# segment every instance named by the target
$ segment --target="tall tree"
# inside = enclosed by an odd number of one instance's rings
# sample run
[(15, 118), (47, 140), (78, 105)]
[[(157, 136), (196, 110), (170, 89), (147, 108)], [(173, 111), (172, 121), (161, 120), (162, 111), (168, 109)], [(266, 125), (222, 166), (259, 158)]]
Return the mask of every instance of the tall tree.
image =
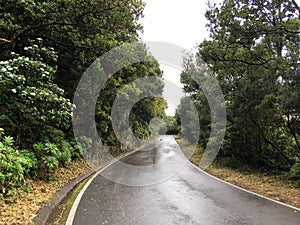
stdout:
[(12, 1), (0, 0), (0, 48), (1, 54), (0, 59), (4, 60), (8, 59), (10, 52), (22, 53), (24, 47), (28, 45), (29, 40), (38, 38), (42, 38), (47, 46), (52, 46), (58, 54), (58, 71), (56, 77), (56, 83), (65, 90), (69, 98), (72, 99), (74, 91), (83, 71), (98, 57), (110, 49), (128, 41), (132, 41), (137, 40), (137, 32), (141, 27), (137, 20), (142, 16), (143, 4), (140, 0), (126, 0), (122, 1), (102, 0), (61, 0), (55, 1), (11, 0)]
[[(0, 0), (0, 48), (1, 54), (0, 59), (4, 61), (11, 59), (10, 51), (22, 55), (29, 56), (24, 47), (31, 45), (32, 40), (43, 39), (43, 46), (55, 51), (58, 57), (56, 61), (45, 55), (41, 55), (41, 60), (46, 64), (57, 69), (53, 75), (55, 84), (64, 90), (64, 95), (72, 101), (79, 81), (83, 73), (95, 59), (113, 48), (129, 42), (138, 41), (138, 31), (143, 29), (137, 20), (142, 16), (144, 4), (141, 0), (125, 0), (121, 1), (103, 0), (67, 0), (45, 1), (23, 0)], [(106, 142), (112, 145), (117, 142), (111, 127), (111, 107), (118, 92), (136, 79), (151, 76), (161, 77), (161, 72), (156, 60), (147, 60), (150, 56), (144, 47), (139, 53), (140, 59), (145, 59), (145, 63), (137, 63), (122, 69), (112, 76), (106, 83), (105, 87), (101, 92), (96, 107), (96, 119), (98, 131)], [(153, 116), (163, 115), (165, 104), (162, 100), (149, 98), (136, 104), (132, 113), (133, 124), (139, 128), (139, 133), (148, 132), (148, 124)], [(162, 92), (163, 84), (153, 84), (154, 89)], [(31, 79), (38, 83), (40, 73)], [(31, 75), (30, 70), (26, 70), (27, 76)], [(128, 91), (140, 91), (137, 89), (131, 89)]]
[(215, 73), (224, 91), (228, 106), (228, 118), (230, 122), (223, 151), (235, 156), (254, 165), (269, 167), (288, 168), (294, 163), (295, 157), (300, 155), (299, 142), (299, 55), (300, 32), (299, 7), (295, 1), (279, 0), (274, 1), (250, 0), (227, 0), (219, 7), (215, 4), (211, 4), (206, 16), (209, 22), (208, 26), (210, 30), (210, 40), (203, 41), (199, 47), (199, 54)]

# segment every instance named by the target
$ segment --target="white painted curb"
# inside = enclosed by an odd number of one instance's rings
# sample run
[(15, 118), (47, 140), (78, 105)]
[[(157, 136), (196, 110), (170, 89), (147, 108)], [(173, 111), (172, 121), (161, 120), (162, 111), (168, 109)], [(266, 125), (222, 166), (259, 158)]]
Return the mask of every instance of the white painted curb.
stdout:
[(300, 213), (300, 208), (295, 207), (281, 202), (264, 196), (254, 192), (250, 191), (238, 186), (223, 180), (212, 175), (198, 167), (192, 163), (190, 161), (190, 164), (201, 172), (207, 175), (208, 176), (213, 178), (217, 180), (233, 187), (246, 192), (251, 194), (265, 199), (273, 202), (284, 206), (292, 209), (296, 211), (294, 212)]
[[(77, 209), (83, 195), (93, 180), (103, 171), (109, 167), (117, 161), (121, 159), (138, 151), (139, 149), (137, 150), (129, 153), (125, 155), (119, 159), (115, 159), (111, 161), (111, 162), (96, 173), (85, 185), (81, 190), (77, 197), (76, 198), (73, 204), (67, 220), (65, 225), (72, 225), (74, 220)], [(280, 202), (275, 200), (256, 193), (245, 189), (230, 183), (214, 176), (201, 169), (192, 163), (188, 160), (187, 159), (187, 163), (191, 164), (191, 165), (202, 173), (214, 179), (224, 183), (242, 191), (246, 192), (259, 197), (267, 200), (295, 210), (295, 213), (300, 213), (300, 209), (296, 207)], [(180, 148), (178, 144), (177, 144), (179, 148)]]
[(79, 193), (76, 198), (69, 213), (68, 218), (65, 224), (66, 225), (72, 225), (74, 220), (77, 209), (83, 195), (93, 180), (103, 171), (119, 160), (128, 156), (129, 155), (133, 154), (141, 149), (145, 146), (151, 143), (151, 142), (155, 140), (155, 139), (151, 141), (140, 147), (134, 151), (128, 153), (119, 158), (114, 158), (109, 164), (102, 168), (91, 178), (90, 179), (84, 186)]
[(77, 210), (79, 204), (84, 193), (88, 187), (95, 178), (97, 176), (104, 170), (113, 164), (116, 160), (112, 162), (111, 163), (100, 170), (95, 174), (94, 175), (84, 186), (81, 190), (77, 197), (76, 198), (69, 213), (68, 218), (66, 222), (66, 225), (72, 225), (73, 223), (74, 217), (75, 219), (75, 214)]

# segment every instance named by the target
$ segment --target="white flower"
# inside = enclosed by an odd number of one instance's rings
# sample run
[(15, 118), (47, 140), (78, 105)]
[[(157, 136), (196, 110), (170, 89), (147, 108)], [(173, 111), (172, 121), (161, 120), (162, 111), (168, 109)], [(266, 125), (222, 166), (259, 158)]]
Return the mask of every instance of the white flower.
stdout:
[(31, 92), (30, 95), (35, 96), (36, 94), (37, 93)]
[(14, 93), (16, 93), (18, 91), (15, 89), (10, 90)]
[(30, 48), (27, 47), (25, 47), (24, 50), (26, 51)]
[(3, 72), (6, 72), (8, 70), (5, 68), (1, 68), (2, 73)]

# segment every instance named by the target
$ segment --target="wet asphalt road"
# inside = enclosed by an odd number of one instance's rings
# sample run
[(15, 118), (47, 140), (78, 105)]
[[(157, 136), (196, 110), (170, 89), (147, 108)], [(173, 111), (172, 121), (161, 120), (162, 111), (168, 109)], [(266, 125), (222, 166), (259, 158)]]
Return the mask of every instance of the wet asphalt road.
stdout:
[[(268, 200), (236, 188), (212, 177), (191, 165), (186, 159), (172, 137), (162, 137), (139, 151), (124, 158), (119, 162), (112, 165), (95, 177), (84, 193), (79, 204), (73, 221), (73, 225), (100, 225), (104, 224), (127, 225), (167, 225), (176, 224), (231, 225), (300, 225), (300, 212), (296, 210)], [(134, 165), (127, 168), (123, 165)]]

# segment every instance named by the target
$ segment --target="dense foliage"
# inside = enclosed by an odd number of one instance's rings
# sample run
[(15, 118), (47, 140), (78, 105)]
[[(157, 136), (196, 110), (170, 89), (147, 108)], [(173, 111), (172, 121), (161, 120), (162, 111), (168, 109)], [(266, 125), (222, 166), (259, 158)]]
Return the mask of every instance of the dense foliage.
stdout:
[[(143, 139), (149, 137), (151, 133), (150, 126), (149, 127), (152, 118), (165, 116), (165, 109), (167, 105), (164, 99), (153, 97), (147, 97), (135, 102), (136, 99), (129, 99), (133, 96), (138, 97), (146, 93), (150, 96), (156, 95), (152, 93), (162, 93), (164, 85), (163, 82), (147, 83), (143, 85), (138, 85), (133, 82), (142, 78), (146, 78), (152, 76), (159, 77), (163, 76), (159, 68), (158, 62), (148, 55), (146, 49), (141, 50), (141, 52), (144, 56), (146, 62), (140, 63), (126, 67), (110, 78), (106, 83), (105, 88), (101, 90), (100, 96), (97, 102), (96, 109), (96, 119), (98, 131), (103, 142), (107, 145), (113, 147), (113, 150), (119, 151), (125, 148), (118, 140), (114, 133), (112, 126), (112, 119), (111, 112), (112, 106), (117, 95), (119, 95), (122, 90), (124, 108), (134, 102), (129, 118), (130, 126), (136, 137)], [(121, 109), (118, 115), (124, 115)], [(122, 136), (124, 140), (125, 132)], [(147, 61), (151, 59), (154, 61)]]
[[(165, 117), (164, 122), (165, 120), (166, 126), (166, 131), (162, 133), (166, 133), (168, 135), (178, 135), (180, 132), (180, 125), (178, 123), (180, 120), (178, 116), (178, 114), (177, 114), (173, 116), (169, 116)], [(179, 121), (176, 120), (178, 119)]]
[(72, 105), (70, 101), (64, 97), (64, 91), (54, 83), (54, 78), (56, 69), (43, 62), (49, 57), (53, 60), (57, 58), (54, 51), (39, 45), (34, 45), (29, 47), (25, 47), (25, 51), (28, 56), (21, 56), (13, 52), (10, 60), (0, 62), (0, 85), (1, 95), (0, 102), (1, 108), (0, 127), (4, 128), (7, 133), (16, 138), (16, 145), (23, 147), (30, 147), (35, 143), (41, 141), (55, 141), (53, 136), (57, 130), (65, 130), (70, 128)]
[(25, 183), (25, 177), (28, 176), (32, 168), (36, 167), (37, 161), (33, 154), (25, 150), (21, 151), (17, 150), (13, 147), (13, 138), (8, 136), (4, 136), (3, 128), (0, 131), (0, 173), (0, 183), (1, 191), (0, 195), (7, 196), (14, 194), (14, 188), (22, 187)]
[(245, 163), (259, 168), (288, 171), (291, 167), (294, 175), (299, 177), (300, 144), (300, 111), (299, 104), (300, 100), (299, 57), (300, 29), (299, 8), (295, 1), (277, 0), (279, 1), (226, 0), (221, 6), (211, 5), (205, 16), (209, 22), (208, 26), (210, 30), (210, 40), (205, 40), (200, 44), (198, 55), (207, 64), (199, 63), (195, 65), (188, 62), (182, 77), (186, 92), (193, 96), (194, 100), (202, 106), (199, 115), (201, 123), (206, 124), (209, 131), (210, 119), (208, 115), (209, 108), (205, 101), (205, 97), (198, 86), (188, 78), (188, 73), (200, 72), (207, 67), (213, 71), (220, 84), (225, 96), (228, 115), (228, 125), (226, 135), (221, 153), (224, 156), (233, 157)]
[(57, 84), (65, 90), (68, 97), (72, 99), (75, 89), (83, 71), (99, 56), (111, 49), (125, 42), (136, 40), (138, 31), (141, 26), (136, 22), (142, 14), (143, 6), (142, 2), (138, 0), (125, 0), (119, 1), (103, 0), (71, 0), (49, 1), (19, 0), (5, 1), (7, 0), (0, 0), (0, 49), (2, 53), (0, 59), (8, 59), (10, 51), (22, 54), (24, 47), (28, 46), (29, 40), (38, 38), (42, 38), (47, 46), (53, 47), (58, 55), (58, 71), (55, 78)]
[[(61, 165), (66, 165), (74, 157), (80, 156), (83, 150), (75, 144), (71, 125), (74, 93), (83, 73), (95, 59), (113, 48), (132, 41), (138, 41), (138, 32), (142, 29), (138, 21), (142, 14), (144, 4), (139, 0), (125, 0), (121, 1), (101, 0), (71, 0), (49, 1), (19, 0), (0, 0), (0, 93), (0, 128), (5, 131), (0, 140), (0, 189), (3, 195), (8, 196), (14, 188), (22, 186), (26, 177), (41, 179), (50, 179), (56, 168)], [(162, 77), (157, 61), (150, 56), (145, 48), (140, 52), (145, 59), (145, 63), (138, 63), (122, 69), (112, 76), (107, 82), (100, 94), (95, 109), (95, 116), (98, 132), (102, 140), (114, 152), (119, 152), (125, 149), (118, 141), (113, 131), (111, 123), (111, 110), (114, 99), (119, 91), (127, 88), (128, 92), (143, 92), (129, 84), (137, 79), (150, 76)], [(135, 104), (130, 116), (130, 124), (135, 134), (141, 138), (146, 138), (151, 132), (149, 124), (152, 118), (157, 116), (164, 117), (165, 101), (159, 98), (145, 98)], [(162, 92), (163, 84), (157, 83), (152, 85), (156, 92)], [(86, 140), (89, 147), (90, 140)]]

